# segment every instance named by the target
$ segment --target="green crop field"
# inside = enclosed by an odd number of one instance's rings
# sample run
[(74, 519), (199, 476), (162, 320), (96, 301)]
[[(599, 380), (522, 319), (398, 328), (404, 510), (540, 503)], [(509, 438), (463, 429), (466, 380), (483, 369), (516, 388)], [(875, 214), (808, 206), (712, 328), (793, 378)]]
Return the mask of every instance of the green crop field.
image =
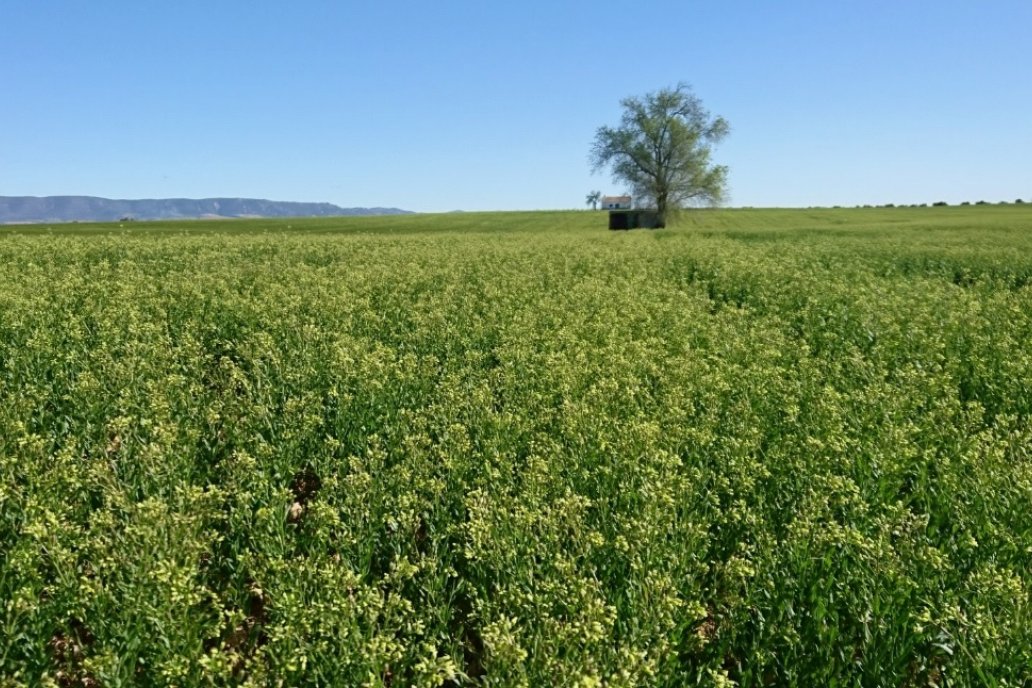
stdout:
[(360, 218), (11, 227), (0, 232), (0, 686), (252, 685), (421, 686), (1030, 686), (1032, 675), (1032, 205), (933, 208), (699, 211), (664, 231), (609, 232), (603, 213), (489, 213)]

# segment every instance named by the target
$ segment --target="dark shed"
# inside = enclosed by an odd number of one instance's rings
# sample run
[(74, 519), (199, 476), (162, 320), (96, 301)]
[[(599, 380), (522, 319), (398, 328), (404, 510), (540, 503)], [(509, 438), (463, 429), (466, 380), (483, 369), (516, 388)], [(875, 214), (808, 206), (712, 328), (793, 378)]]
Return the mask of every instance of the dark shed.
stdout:
[(611, 210), (609, 214), (609, 230), (626, 230), (638, 228), (648, 228), (650, 229), (659, 228), (663, 226), (660, 222), (658, 212), (651, 210), (636, 209), (632, 210)]

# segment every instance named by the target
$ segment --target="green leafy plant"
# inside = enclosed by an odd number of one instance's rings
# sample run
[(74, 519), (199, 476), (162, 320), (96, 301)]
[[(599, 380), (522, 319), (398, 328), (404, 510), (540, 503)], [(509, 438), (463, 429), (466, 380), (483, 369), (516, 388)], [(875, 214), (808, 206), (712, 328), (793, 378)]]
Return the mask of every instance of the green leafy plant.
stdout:
[(1032, 424), (1032, 303), (1032, 241), (1024, 208), (994, 206), (943, 213), (931, 209), (715, 210), (698, 223), (661, 234), (609, 233), (587, 212), (316, 220), (172, 223), (4, 230), (0, 260), (0, 685), (370, 685), (374, 686), (1027, 685), (1032, 679)]

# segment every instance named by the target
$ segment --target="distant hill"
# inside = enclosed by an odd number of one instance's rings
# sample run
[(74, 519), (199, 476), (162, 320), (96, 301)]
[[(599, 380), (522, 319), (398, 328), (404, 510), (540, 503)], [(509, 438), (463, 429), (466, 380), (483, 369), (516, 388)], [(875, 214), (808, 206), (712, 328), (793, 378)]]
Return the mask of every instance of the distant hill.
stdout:
[(311, 217), (407, 214), (411, 212), (395, 208), (345, 208), (329, 203), (286, 202), (243, 198), (171, 199), (118, 200), (87, 196), (8, 197), (0, 196), (0, 223), (68, 222), (73, 221), (115, 221), (125, 218), (144, 220), (205, 218), (280, 217)]

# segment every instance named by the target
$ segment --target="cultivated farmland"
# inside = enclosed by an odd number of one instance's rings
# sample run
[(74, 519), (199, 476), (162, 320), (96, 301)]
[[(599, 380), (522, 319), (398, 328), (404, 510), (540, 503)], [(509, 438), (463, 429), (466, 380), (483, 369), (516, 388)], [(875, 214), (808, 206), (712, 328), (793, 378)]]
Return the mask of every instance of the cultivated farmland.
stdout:
[(0, 686), (234, 685), (525, 686), (893, 686), (1032, 685), (1032, 207), (986, 207), (887, 210), (703, 211), (662, 232), (608, 232), (601, 212), (528, 213), (15, 228), (0, 233)]

